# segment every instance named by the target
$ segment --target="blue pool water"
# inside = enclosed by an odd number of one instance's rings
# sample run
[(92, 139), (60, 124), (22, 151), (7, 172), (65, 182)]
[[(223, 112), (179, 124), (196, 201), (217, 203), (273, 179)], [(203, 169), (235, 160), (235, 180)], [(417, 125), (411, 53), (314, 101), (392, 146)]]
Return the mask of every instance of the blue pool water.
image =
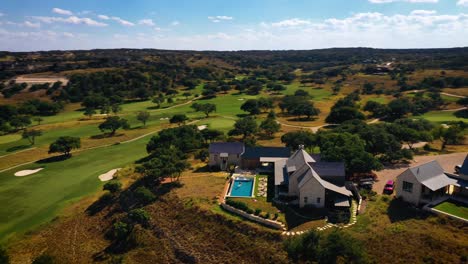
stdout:
[(233, 182), (231, 188), (231, 192), (230, 196), (237, 197), (251, 197), (253, 189), (254, 179), (249, 178), (237, 177)]

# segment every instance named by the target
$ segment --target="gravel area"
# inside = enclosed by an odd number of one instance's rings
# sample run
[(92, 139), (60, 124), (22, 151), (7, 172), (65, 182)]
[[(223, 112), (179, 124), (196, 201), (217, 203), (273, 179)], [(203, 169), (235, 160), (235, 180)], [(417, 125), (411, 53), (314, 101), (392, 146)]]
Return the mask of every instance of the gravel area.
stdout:
[(396, 177), (409, 168), (429, 162), (436, 159), (446, 172), (453, 173), (456, 165), (462, 164), (464, 160), (468, 153), (454, 153), (452, 154), (441, 155), (435, 156), (415, 156), (414, 160), (411, 164), (407, 165), (387, 166), (383, 171), (376, 172), (378, 179), (373, 186), (373, 190), (380, 194), (384, 191), (383, 190), (385, 183), (389, 180), (396, 180)]

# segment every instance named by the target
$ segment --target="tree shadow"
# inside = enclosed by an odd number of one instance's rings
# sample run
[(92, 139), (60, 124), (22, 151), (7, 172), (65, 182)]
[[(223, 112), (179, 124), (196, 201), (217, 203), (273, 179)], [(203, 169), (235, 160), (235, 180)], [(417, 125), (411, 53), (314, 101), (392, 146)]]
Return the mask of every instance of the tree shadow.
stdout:
[(311, 208), (300, 208), (297, 206), (287, 205), (289, 206), (284, 206), (284, 210), (282, 210), (284, 213), (288, 228), (291, 229), (299, 226), (311, 221), (314, 221), (324, 219), (327, 214), (327, 209)]
[(71, 153), (70, 155), (65, 155), (55, 156), (43, 159), (40, 160), (35, 163), (41, 164), (45, 164), (49, 163), (58, 162), (64, 161), (72, 157)]
[(420, 220), (426, 219), (429, 215), (429, 213), (422, 210), (406, 202), (401, 199), (392, 199), (387, 209), (387, 214), (389, 218), (392, 223), (397, 222), (403, 221), (411, 219), (422, 219)]
[(11, 147), (6, 150), (6, 152), (13, 152), (21, 150), (24, 150), (32, 147), (32, 145), (21, 145), (17, 146)]
[(250, 116), (249, 114), (237, 114), (236, 116), (240, 118), (242, 118)]
[(297, 122), (306, 121), (314, 121), (318, 119), (317, 117), (309, 117), (311, 118), (303, 117), (295, 117), (287, 119), (287, 121)]
[(123, 133), (119, 134), (106, 133), (102, 133), (104, 134), (101, 134), (90, 136), (90, 139), (101, 139), (113, 137), (120, 137), (125, 135)]

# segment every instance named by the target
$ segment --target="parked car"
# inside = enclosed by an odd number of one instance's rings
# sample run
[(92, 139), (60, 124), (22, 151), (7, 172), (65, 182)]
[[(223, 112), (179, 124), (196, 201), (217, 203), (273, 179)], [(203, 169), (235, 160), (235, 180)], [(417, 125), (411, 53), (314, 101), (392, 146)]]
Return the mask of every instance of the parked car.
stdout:
[(374, 182), (372, 181), (362, 181), (359, 183), (359, 187), (363, 189), (372, 190), (372, 189)]
[(384, 194), (392, 194), (394, 191), (394, 182), (393, 180), (389, 180), (384, 187)]
[(459, 174), (461, 169), (462, 165), (456, 165), (454, 169), (455, 169), (455, 173), (458, 174)]

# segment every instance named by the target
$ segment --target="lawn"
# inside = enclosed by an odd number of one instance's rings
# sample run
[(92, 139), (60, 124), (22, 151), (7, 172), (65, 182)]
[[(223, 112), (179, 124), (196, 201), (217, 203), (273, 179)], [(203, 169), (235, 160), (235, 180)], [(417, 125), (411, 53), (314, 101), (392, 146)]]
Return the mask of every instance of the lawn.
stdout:
[(464, 118), (459, 118), (455, 116), (453, 111), (432, 111), (420, 116), (416, 116), (413, 118), (417, 118), (422, 119), (420, 118), (426, 119), (429, 121), (439, 123), (444, 123), (452, 121), (462, 121), (467, 122), (468, 120)]
[[(35, 163), (4, 172), (0, 174), (0, 218), (0, 240), (4, 240), (16, 234), (21, 234), (53, 219), (64, 207), (73, 202), (100, 189), (103, 184), (98, 179), (99, 175), (112, 169), (122, 167), (146, 155), (145, 145), (148, 141), (149, 136), (131, 143), (105, 147), (80, 153), (65, 161), (42, 164)], [(44, 169), (38, 173), (25, 177), (14, 177), (14, 173), (21, 170), (38, 168), (43, 167)]]
[(468, 220), (468, 207), (464, 204), (456, 201), (450, 200), (448, 200), (434, 207), (434, 209), (435, 209), (454, 215)]

